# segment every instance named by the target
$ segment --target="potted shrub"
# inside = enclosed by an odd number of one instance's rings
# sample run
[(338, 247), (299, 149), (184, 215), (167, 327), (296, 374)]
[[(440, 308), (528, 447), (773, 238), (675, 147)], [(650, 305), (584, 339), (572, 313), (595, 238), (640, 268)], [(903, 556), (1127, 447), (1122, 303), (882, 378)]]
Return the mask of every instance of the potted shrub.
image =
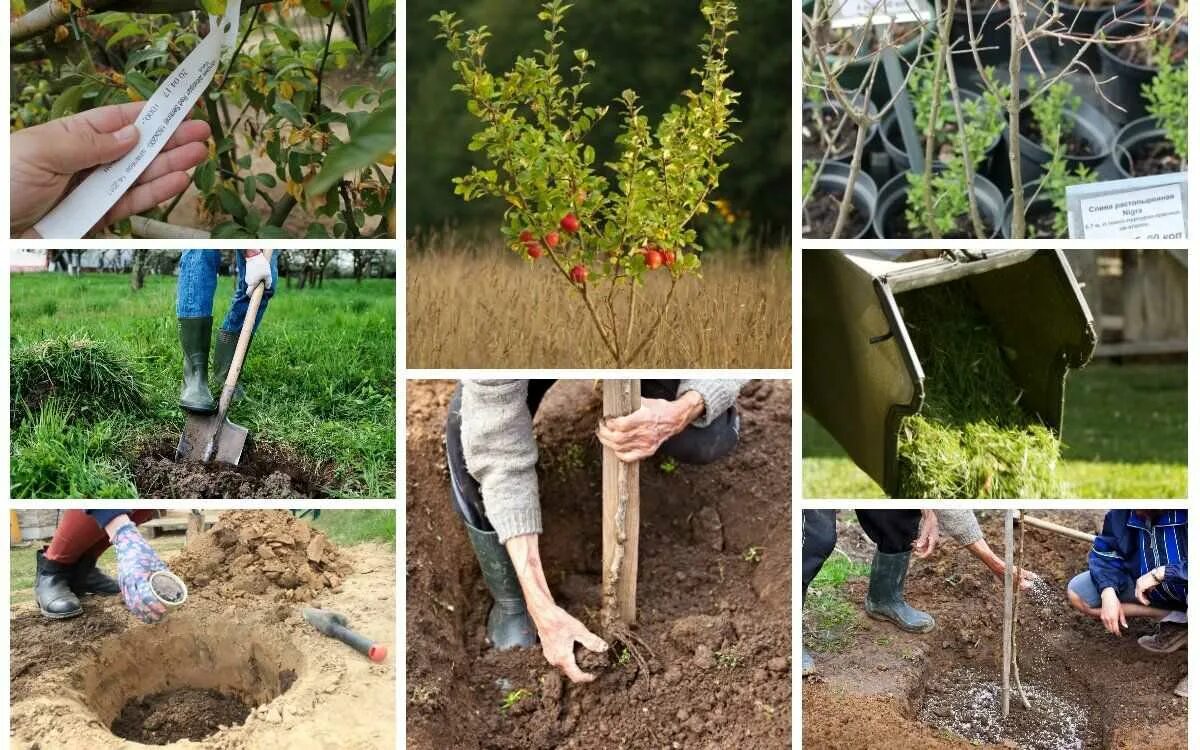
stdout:
[[(814, 97), (803, 104), (802, 111), (802, 160), (815, 161), (824, 158), (829, 162), (849, 162), (853, 155), (858, 129), (857, 124), (845, 115), (844, 109), (839, 102), (821, 98), (819, 90)], [(879, 126), (872, 123), (866, 136), (864, 150), (869, 152)], [(872, 103), (866, 102), (868, 112), (874, 120), (876, 110)], [(861, 97), (856, 97), (853, 106), (862, 105)]]
[[(872, 225), (877, 237), (886, 239), (927, 238), (934, 236), (927, 224), (924, 202), (926, 191), (930, 191), (935, 223), (944, 239), (978, 238), (970, 215), (967, 183), (961, 158), (936, 165), (932, 175), (909, 173), (897, 175), (880, 189)], [(983, 222), (983, 239), (998, 237), (1002, 221), (1004, 200), (998, 188), (983, 176), (975, 174), (971, 185)]]
[[(1086, 104), (1067, 81), (1060, 80), (1041, 93), (1027, 106), (1021, 110), (1018, 138), (1022, 179), (1035, 182), (1044, 174), (1050, 161), (1057, 157), (1065, 161), (1066, 171), (1071, 172), (1077, 167), (1098, 171), (1109, 159), (1116, 131), (1106, 117), (1096, 108)], [(1027, 82), (1027, 90), (1036, 90), (1038, 82), (1031, 76)], [(1008, 144), (1012, 135), (1005, 131), (1005, 140)]]
[[(802, 194), (806, 197), (802, 203), (802, 237), (814, 239), (828, 239), (832, 237), (849, 179), (850, 166), (840, 162), (827, 162), (822, 166), (812, 162), (804, 163), (802, 174)], [(874, 209), (879, 194), (874, 180), (867, 174), (860, 173), (856, 178), (851, 197), (851, 208), (839, 238), (859, 239), (870, 236)]]
[(1111, 116), (1118, 123), (1127, 123), (1142, 117), (1147, 113), (1142, 93), (1143, 87), (1150, 83), (1163, 65), (1170, 67), (1186, 64), (1188, 31), (1186, 20), (1175, 21), (1173, 13), (1156, 12), (1152, 14), (1142, 13), (1103, 17), (1096, 27), (1096, 36), (1104, 40), (1122, 39), (1144, 34), (1148, 26), (1166, 29), (1165, 33), (1155, 34), (1143, 40), (1124, 44), (1109, 44), (1101, 42), (1099, 48), (1101, 62), (1099, 79), (1115, 78), (1114, 85), (1106, 90), (1108, 97), (1123, 109), (1114, 111)]
[(1188, 75), (1186, 66), (1173, 66), (1168, 63), (1173, 49), (1164, 43), (1156, 52), (1156, 59), (1163, 63), (1159, 73), (1143, 90), (1150, 115), (1130, 123), (1117, 134), (1115, 150), (1116, 165), (1121, 176), (1128, 177), (1179, 172), (1185, 168), (1187, 156), (1188, 112)]

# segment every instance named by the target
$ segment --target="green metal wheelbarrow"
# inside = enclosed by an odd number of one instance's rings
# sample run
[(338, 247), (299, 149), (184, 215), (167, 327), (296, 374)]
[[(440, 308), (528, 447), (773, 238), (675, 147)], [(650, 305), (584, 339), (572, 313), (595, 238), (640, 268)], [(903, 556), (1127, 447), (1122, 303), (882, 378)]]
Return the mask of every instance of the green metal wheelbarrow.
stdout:
[(899, 485), (897, 446), (902, 417), (920, 412), (925, 398), (925, 375), (896, 297), (914, 290), (964, 280), (993, 329), (1013, 382), (1023, 390), (1021, 404), (1055, 433), (1061, 435), (1067, 370), (1087, 364), (1098, 341), (1092, 317), (1062, 250), (911, 251), (907, 250), (810, 250), (802, 250), (803, 407), (837, 440), (852, 460), (890, 496), (897, 496)]

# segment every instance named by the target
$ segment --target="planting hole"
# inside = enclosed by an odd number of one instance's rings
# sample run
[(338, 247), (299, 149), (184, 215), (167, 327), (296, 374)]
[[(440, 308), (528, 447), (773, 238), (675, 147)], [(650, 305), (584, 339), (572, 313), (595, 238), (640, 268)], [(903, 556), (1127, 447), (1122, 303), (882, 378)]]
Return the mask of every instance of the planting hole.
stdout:
[(249, 442), (238, 467), (215, 462), (209, 465), (175, 460), (176, 442), (165, 440), (144, 449), (135, 460), (133, 465), (134, 483), (143, 498), (174, 498), (185, 497), (208, 498), (318, 498), (326, 496), (325, 488), (331, 477), (327, 465), (314, 470), (282, 447), (264, 443)]
[(223, 727), (241, 725), (255, 708), (268, 703), (289, 689), (303, 668), (303, 660), (294, 645), (280, 635), (234, 622), (174, 615), (152, 628), (135, 628), (102, 642), (95, 656), (82, 665), (77, 676), (85, 704), (94, 712), (98, 720), (120, 738), (151, 745), (163, 745), (183, 739), (199, 740), (217, 733)]

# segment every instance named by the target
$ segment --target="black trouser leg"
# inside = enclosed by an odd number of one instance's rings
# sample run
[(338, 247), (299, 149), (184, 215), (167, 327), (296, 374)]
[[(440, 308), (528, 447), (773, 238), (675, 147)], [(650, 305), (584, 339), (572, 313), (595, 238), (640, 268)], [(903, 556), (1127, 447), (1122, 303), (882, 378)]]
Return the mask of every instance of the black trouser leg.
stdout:
[(855, 512), (865, 533), (876, 545), (879, 551), (885, 554), (893, 554), (911, 551), (913, 541), (917, 538), (921, 514), (920, 510), (869, 510), (863, 509)]
[[(681, 432), (665, 441), (659, 449), (659, 453), (687, 464), (704, 464), (711, 463), (730, 454), (739, 443), (740, 419), (734, 406), (703, 428), (690, 425)], [(641, 380), (641, 396), (649, 398), (676, 400), (680, 380)]]
[(802, 596), (806, 596), (808, 587), (834, 549), (836, 542), (836, 510), (814, 510), (804, 509), (802, 513)]

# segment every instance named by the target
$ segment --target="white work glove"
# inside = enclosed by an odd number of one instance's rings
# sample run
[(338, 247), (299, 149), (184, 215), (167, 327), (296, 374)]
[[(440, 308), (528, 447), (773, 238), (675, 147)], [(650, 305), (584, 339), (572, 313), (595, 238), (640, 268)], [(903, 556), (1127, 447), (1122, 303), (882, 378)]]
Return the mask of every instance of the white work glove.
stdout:
[(257, 255), (245, 257), (245, 282), (248, 295), (253, 292), (259, 282), (265, 283), (267, 289), (273, 288), (271, 265), (267, 258), (265, 252), (259, 251)]

